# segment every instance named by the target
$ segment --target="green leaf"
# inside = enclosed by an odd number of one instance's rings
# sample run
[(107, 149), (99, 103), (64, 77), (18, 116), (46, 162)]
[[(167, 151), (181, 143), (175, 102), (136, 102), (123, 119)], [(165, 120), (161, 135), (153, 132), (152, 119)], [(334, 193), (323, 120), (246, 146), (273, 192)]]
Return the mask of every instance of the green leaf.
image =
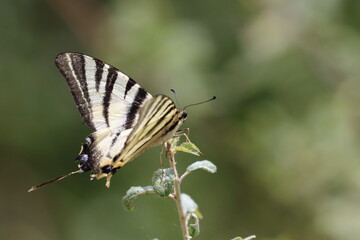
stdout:
[(177, 146), (180, 139), (180, 137), (175, 137), (171, 138), (168, 142), (170, 142), (171, 146), (171, 149), (175, 149)]
[(181, 146), (175, 146), (175, 150), (178, 151), (179, 151), (192, 154), (198, 156), (199, 156), (203, 155), (199, 149), (196, 145), (190, 142), (184, 142), (179, 145)]
[(154, 193), (154, 190), (152, 186), (143, 187), (137, 186), (133, 186), (127, 191), (125, 196), (122, 199), (122, 203), (125, 209), (129, 210), (130, 211), (134, 210), (135, 208), (132, 204), (133, 201), (140, 195), (145, 194), (149, 194)]
[(181, 199), (183, 211), (185, 215), (188, 213), (192, 214), (196, 212), (198, 208), (198, 207), (197, 203), (187, 194), (183, 193), (181, 195)]
[(250, 235), (252, 236), (249, 236), (245, 238), (240, 237), (236, 237), (230, 240), (251, 240), (256, 238), (256, 236), (254, 235)]
[[(200, 230), (199, 220), (198, 217), (196, 215), (192, 214), (190, 217), (189, 223), (188, 222), (189, 235), (193, 238), (197, 236), (198, 234), (199, 236)], [(190, 223), (191, 220), (195, 220), (194, 221), (193, 223)]]
[(161, 196), (164, 197), (174, 192), (175, 176), (173, 169), (169, 168), (165, 168), (167, 169), (159, 169), (154, 172), (154, 174), (152, 178), (152, 184), (155, 192)]
[(215, 173), (217, 171), (217, 167), (211, 162), (207, 160), (202, 160), (204, 161), (199, 161), (195, 162), (187, 167), (186, 172), (190, 173), (191, 172), (201, 169), (207, 171), (211, 173)]

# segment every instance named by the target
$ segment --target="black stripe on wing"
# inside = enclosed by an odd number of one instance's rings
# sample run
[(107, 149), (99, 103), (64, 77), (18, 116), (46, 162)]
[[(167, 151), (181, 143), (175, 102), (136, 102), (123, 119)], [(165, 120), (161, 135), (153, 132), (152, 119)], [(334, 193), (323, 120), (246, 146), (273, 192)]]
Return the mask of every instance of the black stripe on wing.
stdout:
[(105, 119), (106, 123), (108, 127), (110, 126), (109, 119), (109, 109), (111, 98), (112, 93), (114, 85), (118, 75), (117, 71), (114, 67), (110, 67), (108, 70), (108, 72), (105, 89), (105, 94), (104, 96), (102, 106), (103, 104), (103, 115)]
[(59, 54), (55, 59), (55, 63), (57, 67), (61, 73), (66, 79), (78, 109), (87, 125), (95, 130), (92, 120), (91, 106), (90, 97), (88, 93), (86, 80), (86, 76), (84, 68), (84, 59), (82, 55), (77, 55)]
[(132, 128), (133, 127), (135, 118), (138, 113), (140, 107), (145, 99), (147, 95), (147, 92), (141, 87), (139, 87), (133, 103), (132, 104), (127, 113), (127, 118), (124, 127), (126, 129)]
[[(142, 138), (146, 138), (150, 136), (151, 136), (151, 138), (155, 136), (160, 132), (168, 127), (170, 123), (172, 123), (171, 127), (168, 129), (172, 129), (171, 130), (175, 128), (178, 122), (179, 121), (175, 121), (178, 112), (174, 104), (172, 103), (167, 106), (161, 114), (161, 115), (158, 116), (158, 120), (156, 124), (150, 129), (146, 132)], [(170, 131), (167, 130), (161, 135), (167, 135), (165, 134)], [(168, 118), (168, 121), (165, 121), (166, 118)], [(158, 130), (155, 131), (156, 128), (159, 128)], [(161, 126), (160, 129), (159, 126), (160, 126)]]
[(132, 87), (136, 84), (135, 80), (133, 80), (133, 79), (129, 77), (129, 79), (126, 85), (124, 96), (124, 100), (125, 99), (128, 92), (129, 91), (130, 91)]
[(91, 106), (91, 103), (88, 89), (86, 77), (85, 68), (85, 60), (83, 55), (70, 55), (72, 67), (74, 70), (75, 74), (85, 98), (88, 105), (89, 106)]
[(102, 79), (104, 64), (105, 66), (104, 62), (101, 61), (97, 59), (94, 59), (96, 66), (95, 81), (96, 91), (99, 92), (100, 83)]

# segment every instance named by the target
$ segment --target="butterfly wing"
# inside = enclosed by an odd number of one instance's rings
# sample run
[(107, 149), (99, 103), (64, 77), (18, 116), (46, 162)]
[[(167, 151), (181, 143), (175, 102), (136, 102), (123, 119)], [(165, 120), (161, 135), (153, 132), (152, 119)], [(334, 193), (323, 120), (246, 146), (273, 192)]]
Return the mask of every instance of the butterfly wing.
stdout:
[(114, 67), (107, 64), (95, 58), (78, 53), (61, 53), (56, 57), (55, 62), (58, 68), (67, 81), (78, 109), (85, 123), (94, 130), (100, 130), (105, 128), (116, 129), (119, 131), (132, 128), (137, 123), (139, 109), (152, 97), (150, 94), (132, 79)]

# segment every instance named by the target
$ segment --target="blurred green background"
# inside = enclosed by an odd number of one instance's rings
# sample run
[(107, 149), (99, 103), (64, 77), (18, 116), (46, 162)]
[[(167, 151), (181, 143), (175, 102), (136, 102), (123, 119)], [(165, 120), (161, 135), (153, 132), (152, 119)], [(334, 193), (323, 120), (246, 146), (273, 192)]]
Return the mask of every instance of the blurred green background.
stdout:
[[(0, 106), (1, 110), (0, 167), (0, 239), (72, 240), (119, 239), (182, 239), (175, 204), (170, 200), (152, 196), (143, 196), (136, 201), (137, 211), (128, 213), (121, 207), (121, 198), (130, 186), (148, 185), (154, 170), (159, 168), (159, 147), (150, 150), (117, 173), (109, 190), (104, 187), (105, 181), (89, 181), (88, 173), (75, 176), (32, 193), (25, 192), (30, 186), (77, 169), (74, 159), (78, 152), (82, 139), (91, 132), (82, 122), (66, 83), (54, 65), (54, 56), (63, 51), (84, 52), (112, 64), (131, 76), (152, 94), (161, 93), (171, 95), (170, 88), (176, 88), (181, 105), (197, 102), (216, 95), (218, 100), (188, 109), (189, 116), (185, 126), (191, 129), (191, 139), (219, 169), (217, 174), (198, 173), (189, 176), (181, 187), (196, 200), (204, 217), (201, 223), (201, 233), (197, 239), (228, 239), (255, 234), (259, 240), (345, 240), (360, 239), (360, 93), (360, 2), (349, 0), (267, 0), (182, 1), (48, 0), (44, 1), (2, 0), (0, 10), (1, 35), (0, 40)], [(177, 157), (180, 170), (200, 158), (179, 153)]]

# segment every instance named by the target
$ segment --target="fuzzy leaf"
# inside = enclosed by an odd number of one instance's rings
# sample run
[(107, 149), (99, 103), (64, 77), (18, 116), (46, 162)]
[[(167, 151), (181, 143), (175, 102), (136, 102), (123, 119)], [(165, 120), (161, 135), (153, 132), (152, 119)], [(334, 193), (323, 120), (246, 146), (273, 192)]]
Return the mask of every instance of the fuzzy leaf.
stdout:
[(236, 237), (230, 240), (251, 240), (256, 238), (256, 236), (254, 235), (250, 235), (252, 236), (249, 236), (245, 238), (240, 237)]
[(201, 169), (207, 171), (211, 173), (215, 173), (217, 171), (217, 167), (211, 162), (207, 160), (202, 160), (204, 161), (199, 161), (195, 162), (187, 167), (186, 172), (190, 173), (191, 172)]
[(188, 213), (192, 214), (196, 212), (198, 208), (198, 207), (197, 203), (187, 194), (183, 193), (181, 195), (181, 199), (183, 211), (185, 215)]
[(126, 194), (122, 199), (122, 203), (125, 209), (129, 210), (130, 211), (134, 210), (135, 208), (132, 204), (132, 203), (139, 195), (146, 194), (154, 193), (154, 190), (152, 186), (143, 187), (137, 186), (132, 186), (126, 193)]
[(167, 169), (159, 169), (155, 171), (153, 176), (152, 179), (152, 184), (155, 192), (161, 196), (163, 197), (167, 196), (173, 192), (174, 190), (175, 179), (175, 175), (173, 169), (169, 168), (165, 168)]
[(181, 146), (175, 146), (175, 150), (178, 151), (179, 151), (192, 154), (198, 156), (199, 156), (203, 155), (199, 149), (196, 145), (190, 142), (184, 142), (179, 145)]
[[(200, 229), (199, 220), (196, 215), (192, 214), (190, 218), (189, 224), (188, 222), (189, 235), (193, 238), (200, 234)], [(193, 223), (190, 223), (191, 220), (195, 220), (194, 221)]]

